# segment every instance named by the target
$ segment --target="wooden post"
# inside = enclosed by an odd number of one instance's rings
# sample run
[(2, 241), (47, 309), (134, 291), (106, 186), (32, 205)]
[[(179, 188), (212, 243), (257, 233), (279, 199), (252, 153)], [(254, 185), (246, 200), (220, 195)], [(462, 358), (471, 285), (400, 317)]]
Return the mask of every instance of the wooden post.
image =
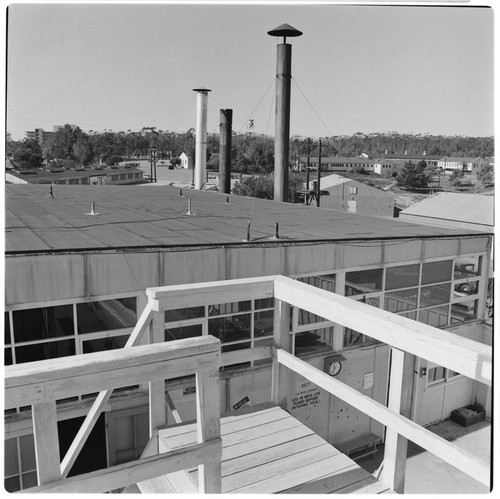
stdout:
[(42, 485), (60, 479), (60, 461), (59, 444), (57, 422), (57, 410), (55, 401), (48, 401), (32, 405), (33, 415), (34, 436), (38, 484)]
[[(388, 408), (408, 418), (411, 410), (411, 400), (413, 377), (413, 369), (414, 357), (398, 349), (392, 348), (391, 355), (391, 364), (389, 376), (389, 387)], [(381, 480), (397, 493), (404, 493), (407, 452), (408, 443), (407, 439), (401, 436), (394, 430), (387, 428), (384, 449), (384, 459)]]
[[(220, 398), (219, 375), (219, 367), (211, 372), (196, 372), (196, 395), (197, 417), (197, 427), (198, 443), (203, 443), (211, 440), (220, 438)], [(219, 449), (219, 455), (217, 459), (211, 463), (199, 465), (198, 470), (199, 492), (205, 494), (221, 493), (221, 471), (222, 445)]]
[(288, 374), (285, 367), (279, 365), (276, 354), (276, 349), (282, 349), (288, 352), (290, 351), (290, 305), (282, 300), (274, 299), (274, 326), (273, 349), (272, 381), (271, 396), (273, 401), (285, 410), (287, 409)]
[[(165, 387), (165, 379), (160, 379), (149, 382), (149, 426), (150, 437), (153, 437), (154, 433), (157, 428), (166, 424), (166, 410)], [(164, 326), (165, 322), (164, 317), (164, 311), (159, 312), (154, 312), (152, 322), (151, 320), (149, 334), (150, 344), (155, 343), (160, 343), (164, 342)]]

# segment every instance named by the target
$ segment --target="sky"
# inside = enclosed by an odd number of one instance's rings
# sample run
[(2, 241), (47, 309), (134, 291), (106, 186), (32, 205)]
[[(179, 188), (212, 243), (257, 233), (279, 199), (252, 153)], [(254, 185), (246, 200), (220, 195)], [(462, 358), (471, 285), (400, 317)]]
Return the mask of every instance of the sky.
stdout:
[(318, 137), (395, 131), (400, 133), (493, 136), (493, 9), (473, 7), (333, 5), (277, 3), (263, 5), (229, 4), (119, 3), (106, 4), (98, 3), (12, 4), (8, 9), (6, 129), (16, 141), (25, 137), (25, 131), (40, 128), (51, 131), (54, 125), (75, 124), (85, 131), (110, 129), (114, 131), (140, 130), (144, 125), (181, 133), (196, 126), (196, 96), (192, 89), (202, 86), (211, 89), (208, 99), (208, 133), (219, 133), (220, 109), (233, 109), (233, 132), (246, 133), (249, 118), (254, 120), (254, 132), (274, 135), (274, 107), (277, 43), (283, 41), (266, 33), (284, 22), (303, 32), (303, 36), (286, 39), (292, 45), (291, 136)]

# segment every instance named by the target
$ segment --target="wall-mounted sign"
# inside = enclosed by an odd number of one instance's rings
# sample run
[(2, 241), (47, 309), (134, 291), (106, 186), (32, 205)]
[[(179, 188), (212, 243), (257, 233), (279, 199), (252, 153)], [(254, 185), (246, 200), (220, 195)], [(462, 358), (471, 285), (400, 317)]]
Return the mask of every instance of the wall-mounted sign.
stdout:
[(245, 396), (245, 397), (235, 404), (233, 405), (233, 409), (236, 410), (246, 407), (251, 406), (251, 404), (248, 396)]

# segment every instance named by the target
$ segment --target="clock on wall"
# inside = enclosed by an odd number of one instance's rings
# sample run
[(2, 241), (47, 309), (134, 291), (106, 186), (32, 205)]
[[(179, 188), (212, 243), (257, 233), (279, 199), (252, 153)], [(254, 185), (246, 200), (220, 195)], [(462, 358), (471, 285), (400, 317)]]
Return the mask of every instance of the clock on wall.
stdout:
[(339, 374), (341, 370), (342, 366), (342, 361), (347, 360), (341, 355), (336, 353), (336, 355), (328, 357), (324, 359), (324, 371), (331, 376), (335, 376)]

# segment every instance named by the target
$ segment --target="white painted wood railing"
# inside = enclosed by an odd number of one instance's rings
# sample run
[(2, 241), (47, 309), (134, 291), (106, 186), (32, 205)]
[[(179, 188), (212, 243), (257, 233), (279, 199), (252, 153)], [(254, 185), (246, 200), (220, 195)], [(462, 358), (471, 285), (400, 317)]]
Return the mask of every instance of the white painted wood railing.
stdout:
[[(21, 491), (47, 493), (62, 492), (98, 493), (120, 488), (145, 480), (195, 466), (199, 467), (200, 493), (220, 493), (222, 446), (220, 436), (220, 390), (219, 385), (220, 341), (210, 336), (152, 345), (148, 345), (9, 366), (5, 370), (5, 409), (23, 405), (31, 405), (33, 410), (34, 438), (38, 480), (38, 486)], [(183, 449), (152, 456), (109, 468), (69, 478), (62, 477), (60, 463), (56, 403), (57, 399), (103, 390), (102, 393), (127, 385), (131, 382), (163, 385), (166, 378), (190, 375), (196, 374), (196, 387), (198, 443)], [(150, 397), (150, 421), (161, 421), (165, 412), (164, 387), (159, 401), (154, 400), (155, 392)], [(150, 437), (158, 438), (153, 430)]]
[[(318, 288), (281, 276), (264, 277), (151, 288), (147, 289), (148, 303), (124, 349), (90, 355), (108, 355), (108, 361), (116, 360), (117, 356), (132, 359), (145, 347), (136, 346), (149, 331), (149, 343), (160, 343), (146, 347), (158, 352), (177, 342), (164, 343), (164, 310), (274, 297), (275, 306), (274, 325), (274, 346), (235, 351), (222, 354), (219, 363), (223, 365), (273, 357), (271, 399), (286, 409), (288, 395), (287, 386), (288, 370), (294, 371), (383, 424), (387, 429), (382, 480), (396, 491), (403, 492), (407, 438), (485, 484), (490, 484), (490, 470), (488, 464), (404, 417), (405, 407), (404, 394), (410, 370), (404, 367), (409, 357), (416, 356), (465, 375), (484, 384), (491, 385), (492, 356), (490, 347)], [(290, 354), (290, 306), (297, 307), (381, 341), (392, 348), (389, 400), (387, 408)], [(100, 413), (108, 402), (115, 384), (94, 387), (85, 386), (91, 378), (77, 378), (68, 385), (71, 389), (61, 392), (51, 392), (52, 383), (45, 384), (44, 377), (59, 365), (74, 366), (76, 357), (44, 361), (44, 369), (39, 368), (40, 379), (30, 376), (20, 392), (35, 398), (28, 403), (26, 395), (19, 397), (11, 384), (22, 372), (28, 373), (35, 363), (7, 367), (7, 373), (17, 373), (14, 377), (8, 374), (6, 408), (33, 403), (35, 426), (44, 428), (34, 437), (41, 459), (56, 453), (57, 429), (55, 422), (55, 398), (46, 399), (48, 394), (59, 399), (86, 391), (102, 390), (60, 466), (52, 459), (39, 463), (40, 484), (56, 481), (63, 487), (70, 483), (78, 488), (78, 480), (87, 480), (87, 475), (72, 478), (64, 484), (60, 481), (69, 471)], [(201, 442), (219, 439), (219, 394), (215, 387), (215, 374), (212, 370), (213, 376), (197, 376), (197, 406), (202, 416), (199, 431)], [(150, 379), (150, 434), (166, 423), (166, 398), (163, 378)], [(219, 461), (214, 460), (204, 466), (200, 486), (200, 491), (215, 491), (220, 485), (220, 454), (210, 452), (211, 459), (217, 454)], [(120, 467), (110, 468), (120, 476), (129, 474), (135, 482), (140, 481), (130, 470), (129, 463)], [(156, 472), (157, 457), (152, 455), (150, 467)], [(123, 383), (139, 382), (135, 373)], [(214, 397), (204, 404), (202, 398), (213, 391)], [(176, 465), (171, 463), (161, 473), (172, 472)], [(184, 375), (168, 370), (168, 378)], [(205, 337), (186, 341), (208, 341)], [(178, 463), (180, 459), (172, 455), (172, 460)], [(107, 470), (96, 472), (98, 477)], [(208, 445), (198, 451), (203, 453)]]
[[(410, 440), (489, 487), (491, 483), (491, 471), (488, 463), (415, 423), (401, 414), (406, 409), (404, 399), (408, 394), (408, 379), (414, 375), (408, 359), (412, 356), (417, 356), (462, 374), (491, 387), (492, 375), (492, 352), (489, 346), (453, 334), (388, 312), (354, 300), (316, 288), (283, 276), (277, 276), (274, 282), (275, 314), (272, 400), (283, 407), (287, 407), (287, 375), (286, 368), (302, 376), (386, 426), (387, 430), (384, 451), (384, 463), (381, 480), (397, 492), (404, 493), (407, 441)], [(290, 305), (313, 313), (325, 319), (350, 328), (387, 344), (391, 347), (391, 359), (388, 408), (288, 353), (289, 347), (289, 329)]]

